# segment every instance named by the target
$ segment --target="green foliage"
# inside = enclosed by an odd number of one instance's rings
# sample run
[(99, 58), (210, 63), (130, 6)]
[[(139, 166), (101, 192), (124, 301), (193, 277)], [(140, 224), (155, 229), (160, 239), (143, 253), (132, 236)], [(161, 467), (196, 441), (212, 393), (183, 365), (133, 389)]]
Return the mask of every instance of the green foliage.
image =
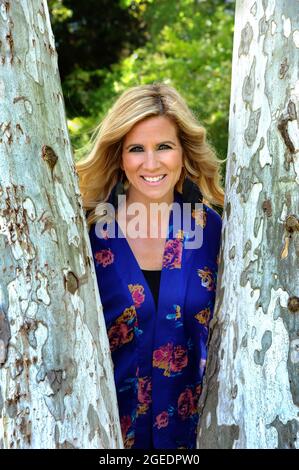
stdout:
[(48, 6), (52, 16), (52, 23), (62, 23), (66, 21), (73, 16), (73, 11), (69, 8), (68, 8), (64, 5), (63, 4), (63, 0), (48, 0)]
[[(144, 0), (119, 0), (120, 6), (123, 8), (135, 8), (141, 4), (145, 3)], [(151, 3), (155, 0), (147, 0), (147, 3)]]
[[(85, 71), (92, 71), (106, 67), (122, 58), (124, 53), (127, 55), (133, 51), (135, 47), (143, 45), (145, 41), (142, 28), (136, 16), (135, 10), (133, 15), (130, 8), (125, 9), (121, 7), (118, 1), (104, 0), (48, 0), (52, 26), (56, 41), (56, 46), (58, 53), (60, 74), (63, 82), (67, 86), (65, 78), (79, 68)], [(96, 86), (101, 86), (97, 81)], [(92, 88), (92, 82), (88, 88)]]
[(78, 69), (71, 75), (73, 82), (69, 88), (73, 87), (80, 96), (80, 100), (89, 112), (83, 116), (69, 121), (72, 142), (76, 150), (76, 160), (88, 151), (88, 140), (90, 135), (118, 95), (128, 87), (138, 84), (152, 83), (154, 81), (163, 81), (172, 85), (182, 94), (197, 117), (207, 129), (209, 138), (221, 159), (226, 157), (231, 68), (233, 22), (233, 7), (232, 2), (196, 0), (157, 0), (133, 2), (128, 0), (121, 0), (121, 6), (130, 8), (134, 6), (138, 20), (146, 23), (147, 43), (141, 47), (136, 48), (135, 51), (109, 67), (90, 73), (90, 78), (94, 74), (101, 81), (99, 86), (87, 93), (83, 85), (89, 73)]

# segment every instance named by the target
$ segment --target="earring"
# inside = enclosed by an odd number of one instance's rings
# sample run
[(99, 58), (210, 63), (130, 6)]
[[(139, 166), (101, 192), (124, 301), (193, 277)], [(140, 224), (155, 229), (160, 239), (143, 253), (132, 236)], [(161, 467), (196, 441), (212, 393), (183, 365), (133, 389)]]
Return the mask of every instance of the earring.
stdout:
[(197, 184), (193, 182), (190, 178), (186, 176), (183, 183), (182, 190), (182, 194), (183, 202), (191, 203), (191, 207), (194, 208), (194, 204), (197, 203), (201, 203), (203, 200), (203, 196)]

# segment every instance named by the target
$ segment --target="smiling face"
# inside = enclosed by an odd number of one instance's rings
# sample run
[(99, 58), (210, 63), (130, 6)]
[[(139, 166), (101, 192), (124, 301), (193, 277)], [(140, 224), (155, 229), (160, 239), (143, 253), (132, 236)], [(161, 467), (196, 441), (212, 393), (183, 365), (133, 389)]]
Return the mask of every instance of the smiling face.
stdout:
[(175, 124), (168, 118), (164, 116), (153, 116), (145, 119), (134, 126), (126, 136), (124, 140), (122, 154), (122, 167), (130, 184), (128, 191), (128, 201), (133, 202), (167, 202), (169, 205), (173, 200), (173, 194), (174, 188), (180, 176), (183, 164), (183, 151), (179, 140), (177, 136), (177, 130)]

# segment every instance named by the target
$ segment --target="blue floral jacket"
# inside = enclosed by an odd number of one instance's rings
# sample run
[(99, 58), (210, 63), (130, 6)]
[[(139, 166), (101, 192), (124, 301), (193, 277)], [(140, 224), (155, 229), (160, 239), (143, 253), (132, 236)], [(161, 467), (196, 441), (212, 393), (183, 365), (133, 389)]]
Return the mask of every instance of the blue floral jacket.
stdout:
[[(89, 233), (113, 363), (121, 427), (125, 448), (191, 449), (196, 447), (196, 435), (198, 420), (197, 404), (200, 395), (207, 354), (208, 325), (213, 313), (216, 284), (222, 220), (217, 212), (203, 204), (200, 209), (193, 210), (191, 228), (196, 225), (203, 230), (203, 242), (201, 248), (187, 249), (188, 231), (173, 232), (173, 212), (170, 212), (168, 233), (165, 245), (157, 309), (150, 289), (126, 238), (98, 237), (96, 225), (92, 225)], [(182, 195), (175, 191), (174, 200), (182, 206)]]

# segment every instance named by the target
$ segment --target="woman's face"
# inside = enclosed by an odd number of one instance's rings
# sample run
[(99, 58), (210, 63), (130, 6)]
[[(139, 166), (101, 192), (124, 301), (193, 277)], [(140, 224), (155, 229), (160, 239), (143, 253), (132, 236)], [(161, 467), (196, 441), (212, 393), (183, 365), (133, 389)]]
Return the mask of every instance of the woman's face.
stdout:
[(173, 198), (173, 190), (180, 176), (183, 164), (183, 151), (176, 133), (176, 126), (170, 119), (164, 116), (154, 116), (143, 120), (135, 125), (126, 136), (124, 140), (122, 154), (122, 167), (130, 184), (129, 189), (128, 200), (136, 202), (146, 200), (153, 200), (157, 202), (172, 202)]

